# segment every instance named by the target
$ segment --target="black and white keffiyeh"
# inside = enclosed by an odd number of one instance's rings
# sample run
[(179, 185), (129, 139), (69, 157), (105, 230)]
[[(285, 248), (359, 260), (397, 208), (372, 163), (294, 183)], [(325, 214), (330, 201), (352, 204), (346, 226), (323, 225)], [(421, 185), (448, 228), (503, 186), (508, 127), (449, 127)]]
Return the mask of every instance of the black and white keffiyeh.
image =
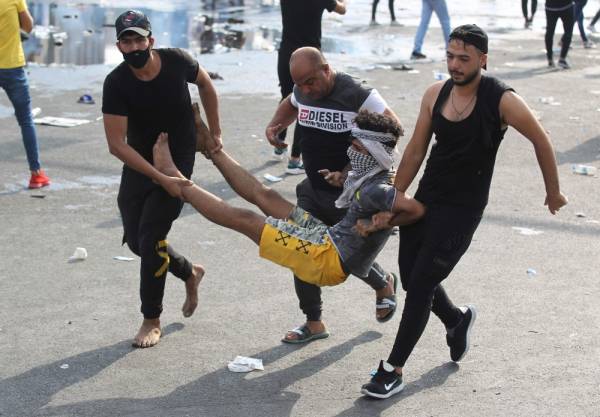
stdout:
[(393, 134), (364, 130), (354, 126), (351, 131), (351, 135), (360, 141), (363, 146), (369, 151), (369, 155), (362, 154), (349, 147), (347, 152), (352, 168), (348, 175), (344, 185), (344, 189), (342, 193), (335, 203), (336, 207), (340, 208), (344, 208), (349, 206), (355, 193), (366, 180), (383, 171), (387, 171), (393, 168), (394, 156), (398, 153), (396, 147), (392, 147), (385, 144), (387, 142), (393, 142), (397, 139)]

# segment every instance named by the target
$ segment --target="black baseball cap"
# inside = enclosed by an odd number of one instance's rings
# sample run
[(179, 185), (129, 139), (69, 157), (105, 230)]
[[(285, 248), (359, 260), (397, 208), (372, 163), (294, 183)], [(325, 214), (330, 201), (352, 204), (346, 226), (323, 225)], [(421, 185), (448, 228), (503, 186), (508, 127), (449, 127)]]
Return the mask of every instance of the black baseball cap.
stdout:
[(142, 12), (134, 10), (128, 10), (120, 15), (116, 20), (115, 24), (117, 37), (118, 40), (125, 32), (131, 31), (145, 37), (151, 35), (151, 26), (149, 21), (146, 16)]
[(470, 44), (479, 49), (482, 53), (487, 54), (488, 52), (488, 37), (486, 33), (481, 28), (474, 24), (467, 24), (456, 27), (449, 36), (449, 40), (456, 39), (461, 40), (465, 43)]

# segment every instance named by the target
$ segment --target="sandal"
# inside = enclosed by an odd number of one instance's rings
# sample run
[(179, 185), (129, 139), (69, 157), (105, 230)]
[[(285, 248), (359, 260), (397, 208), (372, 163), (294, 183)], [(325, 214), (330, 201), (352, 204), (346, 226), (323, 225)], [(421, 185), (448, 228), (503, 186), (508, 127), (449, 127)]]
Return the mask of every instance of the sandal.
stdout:
[(281, 340), (282, 342), (292, 344), (299, 344), (309, 342), (313, 340), (324, 339), (329, 337), (329, 331), (325, 330), (319, 333), (314, 333), (314, 335), (305, 323), (304, 325), (300, 326), (288, 331), (289, 332), (297, 334), (299, 336), (295, 339), (289, 339), (284, 336)]
[(376, 311), (379, 310), (388, 309), (389, 313), (381, 318), (376, 316), (376, 320), (381, 323), (385, 323), (391, 319), (395, 313), (397, 307), (396, 296), (396, 291), (398, 283), (398, 277), (394, 273), (390, 273), (390, 277), (388, 279), (388, 283), (390, 278), (393, 279), (394, 280), (393, 285), (394, 293), (395, 294), (376, 299)]

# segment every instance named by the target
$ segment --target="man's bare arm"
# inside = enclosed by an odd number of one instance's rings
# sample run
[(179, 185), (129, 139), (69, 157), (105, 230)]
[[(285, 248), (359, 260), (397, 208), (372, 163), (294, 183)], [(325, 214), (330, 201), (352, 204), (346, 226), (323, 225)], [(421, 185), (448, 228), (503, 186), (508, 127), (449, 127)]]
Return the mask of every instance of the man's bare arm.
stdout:
[(537, 120), (530, 109), (521, 97), (511, 91), (507, 91), (502, 97), (500, 103), (500, 113), (504, 122), (513, 127), (529, 140), (533, 144), (538, 163), (542, 172), (546, 192), (545, 205), (547, 205), (550, 212), (554, 214), (567, 203), (567, 198), (561, 193), (559, 183), (556, 158), (555, 157), (554, 150), (549, 137), (543, 128)]
[(347, 12), (345, 0), (337, 0), (336, 3), (336, 8), (332, 11), (341, 15), (343, 15)]
[(207, 72), (201, 67), (201, 66), (200, 65), (195, 83), (197, 86), (201, 101), (205, 112), (210, 133), (213, 140), (216, 146), (214, 149), (209, 149), (209, 151), (217, 151), (222, 147), (221, 130), (219, 112), (219, 104), (216, 90)]
[(289, 96), (281, 101), (272, 119), (266, 128), (265, 135), (271, 145), (279, 147), (287, 147), (287, 144), (278, 140), (277, 135), (295, 121), (298, 113), (297, 108), (291, 104), (291, 96)]
[(31, 15), (28, 10), (24, 10), (24, 11), (18, 13), (20, 28), (24, 31), (28, 33), (32, 32), (33, 26), (33, 19)]

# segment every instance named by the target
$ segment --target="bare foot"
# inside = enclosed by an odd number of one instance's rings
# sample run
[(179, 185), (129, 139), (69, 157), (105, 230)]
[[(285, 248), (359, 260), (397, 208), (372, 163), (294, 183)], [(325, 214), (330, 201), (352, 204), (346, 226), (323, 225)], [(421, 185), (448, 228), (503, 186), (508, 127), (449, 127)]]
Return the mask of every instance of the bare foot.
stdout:
[[(376, 298), (380, 299), (394, 295), (395, 295), (394, 288), (394, 279), (395, 281), (394, 275), (388, 274), (387, 283), (386, 287), (376, 291)], [(381, 319), (387, 316), (394, 308), (384, 308), (382, 309), (376, 309), (376, 315), (377, 319)]]
[[(305, 324), (309, 329), (312, 334), (318, 334), (327, 330), (325, 324), (322, 320), (320, 321), (307, 321)], [(300, 336), (295, 332), (289, 330), (284, 337), (284, 339), (290, 341), (299, 339)]]
[(185, 283), (186, 291), (186, 299), (182, 307), (182, 312), (184, 317), (190, 317), (194, 312), (198, 304), (198, 286), (203, 277), (205, 273), (205, 270), (202, 265), (198, 264), (194, 264), (192, 270), (192, 274)]
[(146, 348), (151, 347), (157, 344), (161, 336), (160, 321), (159, 319), (144, 319), (143, 323), (133, 341), (132, 346), (140, 348)]
[(179, 177), (180, 173), (174, 163), (169, 149), (168, 134), (163, 132), (159, 134), (159, 135), (153, 147), (153, 163), (155, 168), (164, 174), (173, 177)]

